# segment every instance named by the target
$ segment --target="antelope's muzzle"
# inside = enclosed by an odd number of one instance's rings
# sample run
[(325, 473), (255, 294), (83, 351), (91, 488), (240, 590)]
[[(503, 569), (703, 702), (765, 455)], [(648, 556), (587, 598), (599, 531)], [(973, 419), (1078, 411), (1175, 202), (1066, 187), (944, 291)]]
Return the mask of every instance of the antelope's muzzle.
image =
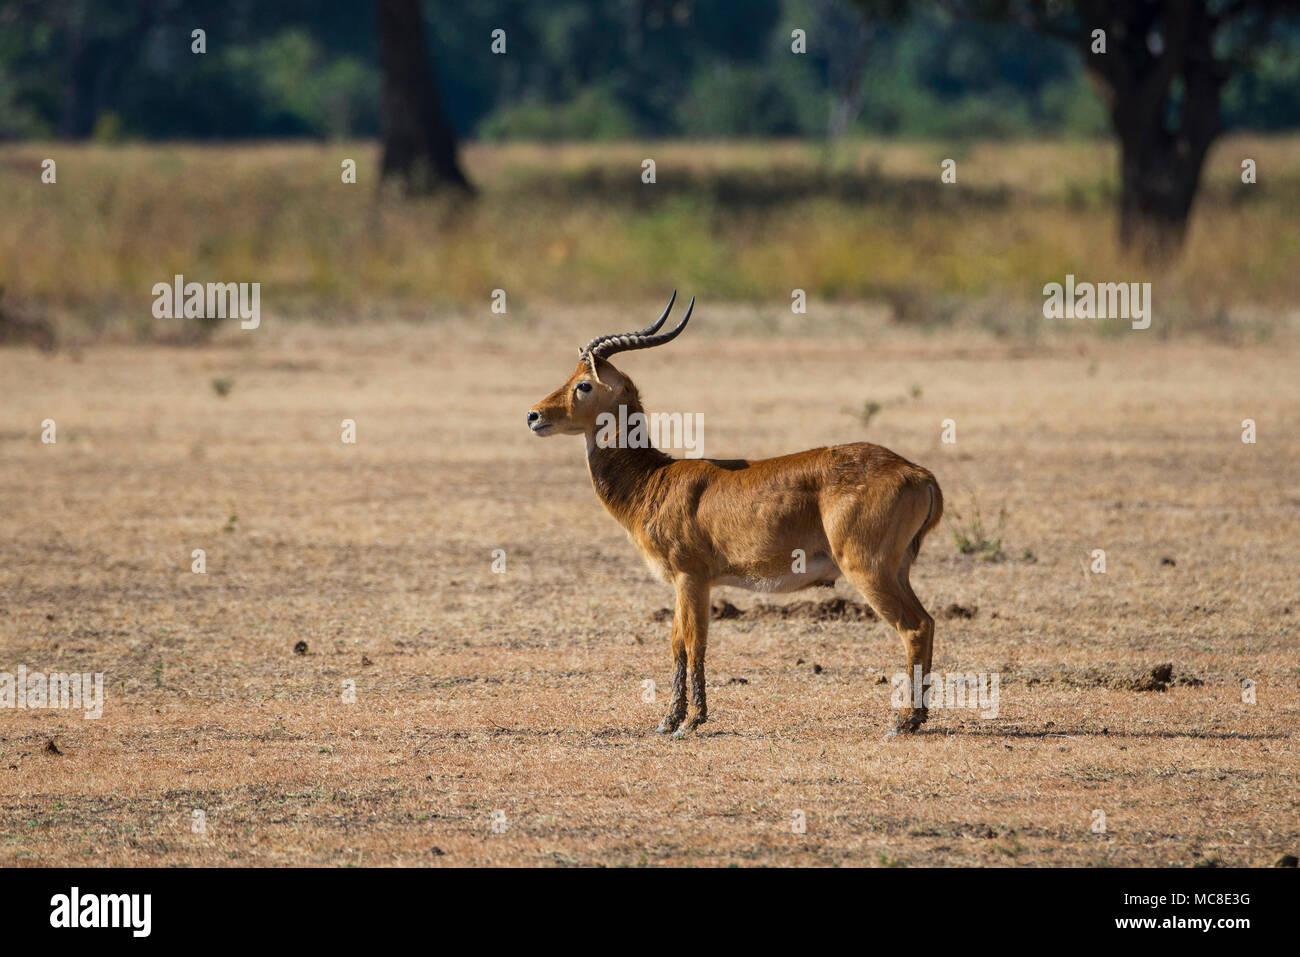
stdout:
[(540, 436), (545, 435), (551, 431), (553, 426), (542, 419), (541, 413), (534, 409), (529, 411), (527, 415), (527, 420), (528, 426), (533, 433)]

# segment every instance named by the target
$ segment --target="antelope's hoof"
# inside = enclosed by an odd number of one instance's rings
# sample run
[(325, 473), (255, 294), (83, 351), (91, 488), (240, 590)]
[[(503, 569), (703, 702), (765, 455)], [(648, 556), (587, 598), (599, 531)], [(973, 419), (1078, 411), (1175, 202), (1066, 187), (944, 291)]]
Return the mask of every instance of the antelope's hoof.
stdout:
[(686, 737), (693, 732), (699, 726), (705, 722), (706, 718), (695, 716), (691, 716), (674, 732), (673, 737), (676, 739), (681, 739)]
[(895, 727), (891, 732), (887, 733), (886, 737), (897, 737), (904, 734), (911, 734), (916, 733), (927, 719), (929, 713), (924, 709), (901, 712), (898, 716)]
[(681, 725), (684, 719), (684, 716), (667, 715), (654, 730), (655, 733), (662, 734), (668, 734), (677, 730)]

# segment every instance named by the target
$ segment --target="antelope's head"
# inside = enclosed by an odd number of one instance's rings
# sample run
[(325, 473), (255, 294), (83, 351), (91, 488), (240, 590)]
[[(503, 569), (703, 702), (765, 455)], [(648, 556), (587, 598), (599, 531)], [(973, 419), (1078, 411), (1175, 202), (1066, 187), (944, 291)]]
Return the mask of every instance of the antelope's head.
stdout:
[(636, 388), (630, 379), (618, 371), (607, 359), (615, 353), (649, 348), (669, 342), (683, 331), (692, 314), (694, 297), (680, 323), (670, 332), (659, 334), (675, 302), (675, 290), (669, 304), (655, 323), (637, 332), (597, 336), (580, 350), (577, 367), (566, 383), (534, 406), (527, 414), (527, 425), (535, 435), (568, 434), (585, 434), (595, 430), (598, 416), (605, 412), (617, 415), (620, 404), (639, 409)]

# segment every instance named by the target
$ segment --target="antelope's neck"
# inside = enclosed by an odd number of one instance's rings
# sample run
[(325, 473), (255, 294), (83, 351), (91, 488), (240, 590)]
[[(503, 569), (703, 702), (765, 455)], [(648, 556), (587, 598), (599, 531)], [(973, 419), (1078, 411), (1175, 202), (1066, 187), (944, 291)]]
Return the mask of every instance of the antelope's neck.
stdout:
[[(597, 433), (593, 431), (586, 434), (588, 470), (593, 486), (608, 511), (626, 528), (630, 530), (637, 525), (645, 509), (653, 500), (659, 472), (675, 459), (654, 447), (634, 448), (625, 447), (623, 442), (613, 445), (603, 445), (597, 441)], [(638, 403), (634, 411), (641, 411)]]

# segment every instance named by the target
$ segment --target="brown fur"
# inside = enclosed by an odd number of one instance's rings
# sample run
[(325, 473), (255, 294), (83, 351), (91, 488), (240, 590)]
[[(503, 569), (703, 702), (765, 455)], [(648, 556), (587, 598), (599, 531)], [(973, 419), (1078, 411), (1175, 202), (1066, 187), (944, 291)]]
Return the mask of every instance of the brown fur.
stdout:
[[(675, 459), (656, 449), (604, 448), (595, 443), (598, 415), (627, 406), (627, 415), (643, 411), (636, 386), (605, 359), (597, 359), (595, 374), (587, 361), (581, 361), (567, 382), (533, 408), (529, 426), (538, 434), (583, 434), (587, 439), (589, 471), (594, 488), (608, 511), (621, 523), (651, 568), (676, 587), (677, 595), (671, 639), (675, 671), (670, 709), (657, 730), (685, 735), (707, 719), (704, 667), (711, 587), (716, 584), (781, 591), (810, 587), (842, 574), (859, 589), (880, 617), (898, 630), (906, 650), (909, 679), (918, 664), (928, 676), (932, 663), (934, 622), (910, 588), (909, 571), (925, 536), (942, 518), (943, 495), (933, 474), (880, 446), (862, 443), (825, 447), (764, 460)], [(927, 717), (925, 708), (908, 708), (900, 712), (898, 730), (914, 732)], [(792, 571), (794, 550), (802, 549), (808, 565), (801, 577)], [(685, 691), (689, 676), (692, 708), (688, 711)], [(591, 383), (590, 392), (577, 392), (580, 382)]]

